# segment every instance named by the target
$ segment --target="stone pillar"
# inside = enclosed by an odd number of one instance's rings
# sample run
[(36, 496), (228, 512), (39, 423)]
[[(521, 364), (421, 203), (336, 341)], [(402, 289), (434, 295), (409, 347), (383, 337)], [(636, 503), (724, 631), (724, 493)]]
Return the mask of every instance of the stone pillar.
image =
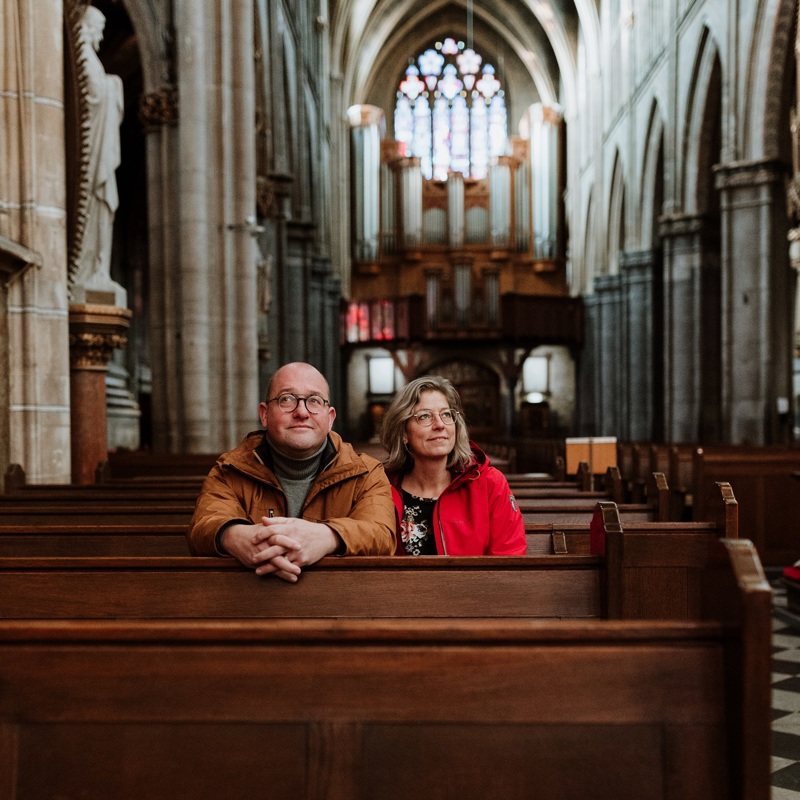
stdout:
[(106, 396), (105, 379), (109, 361), (114, 349), (123, 347), (128, 343), (125, 335), (130, 323), (131, 313), (128, 309), (99, 305), (71, 305), (69, 311), (71, 429), (71, 448), (72, 480), (73, 484), (90, 484), (95, 482), (95, 471), (99, 463), (107, 459)]
[(5, 440), (11, 462), (23, 465), (29, 483), (57, 483), (69, 481), (70, 428), (67, 307), (66, 166), (64, 93), (64, 5), (62, 0), (42, 0), (36, 3), (0, 0), (0, 48), (3, 54), (0, 65), (2, 172), (0, 179), (0, 234), (9, 244), (8, 251), (35, 254), (35, 265), (8, 281), (2, 296), (7, 364), (0, 382), (7, 381), (8, 391), (1, 412), (8, 415), (8, 436)]
[(598, 349), (595, 354), (596, 364), (594, 417), (597, 435), (604, 436), (616, 435), (627, 439), (624, 432), (628, 425), (628, 411), (625, 367), (626, 325), (625, 327), (622, 275), (596, 276), (594, 283), (596, 305), (594, 309), (594, 340)]
[(619, 256), (622, 298), (623, 339), (625, 343), (625, 353), (621, 365), (624, 389), (620, 435), (629, 440), (659, 439), (661, 435), (660, 412), (660, 381), (656, 383), (656, 375), (660, 373), (661, 333), (660, 304), (656, 301), (660, 293), (660, 255), (653, 251), (622, 252)]
[(149, 316), (152, 376), (152, 433), (154, 450), (161, 452), (180, 452), (182, 445), (180, 421), (183, 394), (179, 373), (180, 316), (178, 306), (174, 265), (179, 261), (180, 247), (179, 190), (179, 153), (176, 128), (179, 116), (179, 94), (175, 84), (164, 84), (140, 98), (139, 116), (146, 138), (146, 159), (148, 174), (148, 248), (150, 309)]
[(699, 215), (671, 215), (661, 219), (664, 259), (664, 435), (667, 442), (692, 442), (698, 440), (700, 408), (701, 333), (699, 328), (701, 296), (699, 278), (701, 272), (703, 217)]
[(721, 193), (722, 229), (721, 267), (722, 279), (721, 331), (722, 419), (724, 440), (733, 443), (765, 444), (781, 441), (784, 437), (791, 387), (793, 339), (793, 277), (786, 243), (787, 237), (785, 175), (783, 166), (776, 162), (759, 161), (721, 165), (715, 168), (717, 185)]
[(11, 438), (10, 407), (11, 388), (10, 379), (10, 366), (11, 362), (9, 344), (8, 297), (8, 283), (20, 279), (24, 272), (31, 267), (42, 268), (42, 256), (0, 234), (0, 475), (4, 474), (10, 462), (10, 442)]

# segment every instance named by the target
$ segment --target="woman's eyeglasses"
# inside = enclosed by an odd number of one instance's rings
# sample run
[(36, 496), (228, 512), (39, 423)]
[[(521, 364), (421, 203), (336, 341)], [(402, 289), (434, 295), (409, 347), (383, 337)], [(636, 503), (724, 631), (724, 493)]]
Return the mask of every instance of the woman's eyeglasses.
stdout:
[(451, 409), (445, 409), (438, 412), (424, 410), (412, 415), (419, 425), (423, 427), (429, 427), (433, 424), (434, 416), (438, 417), (442, 424), (449, 426), (455, 423), (458, 412)]

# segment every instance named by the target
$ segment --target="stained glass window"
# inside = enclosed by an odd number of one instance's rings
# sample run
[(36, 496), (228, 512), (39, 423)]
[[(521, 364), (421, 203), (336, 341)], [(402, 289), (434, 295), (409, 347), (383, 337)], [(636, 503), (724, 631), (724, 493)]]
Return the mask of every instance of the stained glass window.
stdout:
[(419, 157), (423, 176), (427, 179), (446, 180), (448, 172), (460, 172), (466, 176), (479, 179), (486, 177), (491, 159), (507, 152), (507, 117), (504, 92), (493, 66), (462, 42), (447, 38), (421, 54), (408, 67), (398, 89), (394, 118), (395, 139), (399, 142), (402, 155)]

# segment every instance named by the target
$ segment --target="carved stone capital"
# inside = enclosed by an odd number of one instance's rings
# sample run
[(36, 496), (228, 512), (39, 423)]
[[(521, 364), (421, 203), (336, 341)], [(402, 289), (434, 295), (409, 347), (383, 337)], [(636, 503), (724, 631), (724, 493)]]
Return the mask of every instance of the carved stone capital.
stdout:
[(173, 84), (164, 84), (157, 89), (141, 96), (139, 106), (139, 118), (146, 133), (158, 130), (165, 125), (175, 126), (178, 120), (179, 106), (178, 88)]
[(69, 309), (69, 331), (70, 367), (72, 371), (94, 371), (105, 372), (114, 349), (125, 347), (127, 343), (127, 332), (132, 314), (130, 310), (118, 307), (87, 304), (88, 305), (71, 305)]
[(774, 160), (758, 160), (735, 162), (715, 165), (713, 169), (716, 187), (720, 189), (732, 189), (764, 185), (783, 181), (786, 173), (785, 166)]
[(668, 214), (659, 218), (659, 224), (660, 234), (662, 238), (673, 237), (689, 237), (699, 235), (702, 231), (706, 223), (705, 215), (699, 214)]

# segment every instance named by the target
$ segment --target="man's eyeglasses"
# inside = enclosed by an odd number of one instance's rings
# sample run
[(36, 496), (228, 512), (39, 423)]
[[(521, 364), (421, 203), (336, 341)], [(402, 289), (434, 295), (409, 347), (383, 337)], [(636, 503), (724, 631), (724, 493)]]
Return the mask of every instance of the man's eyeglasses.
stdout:
[(286, 393), (267, 400), (267, 404), (275, 402), (280, 410), (287, 413), (295, 411), (302, 399), (309, 414), (315, 415), (322, 411), (329, 405), (329, 401), (318, 395), (312, 395), (305, 397), (297, 396), (290, 393)]
[(433, 424), (434, 416), (438, 417), (442, 424), (449, 426), (455, 423), (458, 412), (451, 409), (445, 409), (438, 412), (424, 410), (412, 415), (419, 425), (423, 427), (429, 427)]

